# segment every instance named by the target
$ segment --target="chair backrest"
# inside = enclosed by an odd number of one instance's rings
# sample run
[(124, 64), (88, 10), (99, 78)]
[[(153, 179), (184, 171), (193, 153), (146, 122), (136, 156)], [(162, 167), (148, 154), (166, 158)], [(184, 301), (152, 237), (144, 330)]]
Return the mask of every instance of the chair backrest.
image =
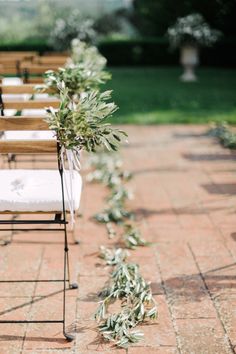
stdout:
[(23, 77), (23, 82), (26, 84), (42, 84), (44, 83), (44, 79), (43, 76), (32, 76), (28, 73), (25, 73)]
[[(60, 100), (56, 99), (49, 96), (48, 98), (32, 99), (29, 98), (24, 100), (20, 100), (19, 98), (7, 100), (2, 96), (7, 94), (14, 95), (18, 95), (30, 94), (32, 95), (36, 93), (35, 89), (35, 85), (31, 84), (23, 84), (21, 85), (0, 85), (0, 103), (3, 115), (4, 115), (4, 110), (7, 109), (23, 110), (26, 109), (43, 109), (50, 106), (56, 109), (59, 107)], [(51, 93), (48, 89), (46, 93)]]
[(60, 65), (52, 63), (48, 64), (37, 64), (29, 62), (25, 62), (25, 61), (20, 63), (20, 69), (23, 74), (26, 70), (27, 71), (29, 75), (35, 74), (39, 75), (43, 75), (47, 70), (57, 70)]
[(33, 63), (43, 65), (53, 65), (62, 66), (66, 63), (67, 57), (63, 55), (45, 55), (41, 56), (38, 56), (34, 58)]
[[(2, 139), (0, 142), (0, 153), (3, 154), (50, 154), (58, 152), (58, 148), (56, 140), (49, 139), (47, 140), (6, 140)], [(14, 131), (37, 130), (37, 131), (44, 130), (50, 130), (47, 123), (43, 118), (39, 117), (24, 117), (22, 116), (18, 117), (2, 117), (0, 120), (0, 131)]]
[(35, 52), (0, 52), (0, 64), (2, 65), (0, 74), (4, 75), (15, 74), (20, 75), (20, 62), (26, 60), (30, 62), (34, 59), (33, 58), (38, 54)]
[[(38, 64), (26, 62), (21, 62), (20, 65), (19, 69), (20, 75), (23, 79), (24, 83), (38, 83), (43, 81), (42, 77), (46, 71), (50, 70), (57, 71), (58, 67), (62, 66), (62, 65), (50, 63), (46, 64)], [(38, 78), (40, 78), (40, 82), (39, 80)]]
[(7, 65), (1, 64), (0, 65), (0, 75), (2, 76), (9, 75), (13, 75), (20, 76), (19, 71), (17, 69), (17, 64), (15, 63), (16, 64), (5, 66)]
[(39, 54), (35, 51), (0, 51), (0, 58), (5, 57), (13, 57), (21, 59), (26, 58), (34, 57), (35, 56)]

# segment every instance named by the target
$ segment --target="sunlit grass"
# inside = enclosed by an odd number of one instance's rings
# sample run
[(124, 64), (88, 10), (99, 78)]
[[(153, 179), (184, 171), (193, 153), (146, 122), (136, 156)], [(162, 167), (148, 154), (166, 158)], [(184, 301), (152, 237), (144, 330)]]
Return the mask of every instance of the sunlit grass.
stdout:
[(113, 80), (109, 83), (108, 87), (114, 89), (113, 98), (120, 108), (114, 117), (112, 122), (119, 123), (151, 124), (160, 123), (206, 123), (210, 121), (218, 121), (225, 120), (231, 123), (236, 123), (236, 70), (218, 69), (210, 69), (202, 68), (197, 71), (198, 77), (198, 81), (194, 83), (184, 83), (179, 80), (181, 68), (168, 68), (160, 67), (158, 68), (114, 68), (110, 69), (113, 75)]

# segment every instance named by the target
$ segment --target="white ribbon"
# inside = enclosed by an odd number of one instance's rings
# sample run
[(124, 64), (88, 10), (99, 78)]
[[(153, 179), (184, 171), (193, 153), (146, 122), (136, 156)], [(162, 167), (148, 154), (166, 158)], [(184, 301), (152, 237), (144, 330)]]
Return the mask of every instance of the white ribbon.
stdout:
[[(66, 196), (67, 194), (68, 205), (70, 213), (70, 225), (72, 229), (74, 224), (75, 223), (74, 214), (74, 194), (73, 185), (74, 171), (75, 171), (79, 172), (81, 168), (80, 159), (80, 151), (78, 150), (71, 150), (67, 149), (63, 146), (61, 149), (61, 156), (60, 156), (62, 164), (63, 172), (63, 177), (65, 188)], [(68, 162), (69, 172), (69, 183), (68, 183), (65, 165), (65, 156)]]

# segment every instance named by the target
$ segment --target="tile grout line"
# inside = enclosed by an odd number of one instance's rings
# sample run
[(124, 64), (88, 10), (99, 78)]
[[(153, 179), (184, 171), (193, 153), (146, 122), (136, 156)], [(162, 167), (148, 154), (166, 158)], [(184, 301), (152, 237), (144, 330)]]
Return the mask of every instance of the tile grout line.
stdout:
[(179, 341), (179, 335), (176, 322), (176, 319), (172, 311), (168, 295), (162, 275), (162, 273), (158, 259), (158, 255), (156, 250), (155, 248), (154, 252), (157, 268), (158, 268), (161, 280), (162, 289), (163, 289), (166, 299), (170, 316), (176, 339), (177, 351), (178, 349), (179, 354), (182, 354), (181, 347), (181, 345)]
[(229, 337), (223, 321), (222, 320), (220, 314), (216, 305), (214, 299), (206, 282), (203, 274), (201, 271), (195, 255), (189, 243), (187, 243), (189, 249), (191, 253), (197, 268), (199, 272), (199, 274), (202, 280), (207, 291), (209, 297), (214, 307), (218, 318), (224, 331), (225, 335), (225, 337), (227, 340), (229, 347), (230, 348), (232, 353), (235, 353), (233, 344), (232, 343)]
[[(207, 211), (207, 213), (213, 227), (213, 229), (219, 232), (224, 245), (231, 257), (235, 260), (236, 260), (234, 255), (233, 255), (231, 251), (228, 247), (225, 241), (225, 238), (222, 232), (221, 228), (217, 227), (217, 226), (215, 222), (212, 218), (211, 214)], [(215, 184), (211, 177), (209, 172), (204, 169), (203, 170), (204, 172), (208, 178), (211, 183)]]

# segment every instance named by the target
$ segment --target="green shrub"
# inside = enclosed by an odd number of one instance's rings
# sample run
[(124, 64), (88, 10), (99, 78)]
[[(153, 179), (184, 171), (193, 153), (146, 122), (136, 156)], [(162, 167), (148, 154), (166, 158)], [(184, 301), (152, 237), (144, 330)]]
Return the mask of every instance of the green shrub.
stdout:
[[(105, 56), (110, 66), (154, 66), (163, 65), (167, 66), (172, 65), (179, 65), (179, 52), (174, 53), (170, 52), (168, 41), (166, 37), (158, 37), (156, 38), (145, 38), (121, 40), (104, 40), (99, 43), (98, 47), (101, 54)], [(200, 55), (200, 62), (201, 66), (236, 67), (236, 38), (223, 38), (212, 48), (202, 48)], [(0, 44), (0, 50), (11, 50), (15, 51), (20, 50), (38, 51), (41, 53), (53, 50), (53, 48), (48, 45), (47, 42), (41, 39), (33, 39), (16, 43), (10, 42)]]

